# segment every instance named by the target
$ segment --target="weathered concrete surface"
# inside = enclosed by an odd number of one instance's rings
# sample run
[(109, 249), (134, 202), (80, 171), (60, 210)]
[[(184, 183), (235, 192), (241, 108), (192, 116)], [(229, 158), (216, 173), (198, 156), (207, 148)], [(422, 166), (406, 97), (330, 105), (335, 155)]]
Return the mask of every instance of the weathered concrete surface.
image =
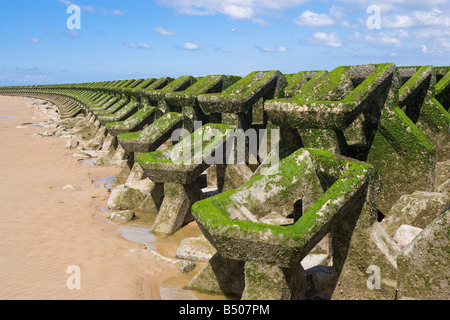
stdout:
[(216, 252), (216, 250), (204, 236), (193, 238), (189, 238), (182, 240), (178, 249), (176, 253), (176, 257), (180, 259), (185, 259), (195, 261), (209, 261), (213, 257)]
[(154, 186), (154, 183), (148, 179), (135, 182), (131, 184), (126, 184), (120, 185), (114, 188), (108, 201), (108, 208), (114, 210), (134, 210), (138, 208), (144, 202), (145, 198), (149, 195), (151, 191)]
[(397, 230), (393, 238), (396, 243), (402, 248), (403, 248), (416, 238), (418, 234), (420, 234), (423, 230), (423, 229), (407, 225), (401, 225)]
[(166, 183), (164, 186), (164, 199), (162, 203), (157, 217), (153, 225), (152, 231), (156, 233), (171, 234), (178, 230), (186, 224), (194, 220), (194, 219), (191, 213), (191, 208), (192, 204), (201, 199), (201, 190), (194, 184), (188, 185), (184, 185), (172, 183)]
[(398, 268), (398, 299), (435, 300), (446, 300), (450, 299), (449, 283), (450, 275), (450, 269), (448, 268), (450, 261), (449, 239), (450, 221), (450, 210), (438, 217), (423, 230), (415, 239), (415, 240), (405, 247), (397, 258)]
[(393, 236), (398, 228), (402, 225), (409, 225), (423, 229), (445, 210), (450, 206), (450, 198), (447, 194), (430, 192), (424, 192), (418, 191), (410, 195), (402, 196), (394, 205), (387, 216), (382, 223), (390, 235)]

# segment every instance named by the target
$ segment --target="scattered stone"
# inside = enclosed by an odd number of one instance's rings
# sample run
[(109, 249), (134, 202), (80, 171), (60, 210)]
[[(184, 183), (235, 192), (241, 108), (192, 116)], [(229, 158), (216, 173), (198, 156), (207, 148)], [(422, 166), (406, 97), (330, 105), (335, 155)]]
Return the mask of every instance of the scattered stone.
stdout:
[(113, 211), (108, 213), (106, 217), (111, 219), (111, 221), (122, 222), (128, 222), (132, 220), (135, 216), (135, 212), (130, 210), (125, 210), (121, 211)]
[(168, 262), (177, 266), (179, 271), (183, 273), (187, 273), (193, 270), (196, 266), (196, 264), (190, 261), (177, 259), (174, 259), (162, 256), (161, 254), (156, 251), (153, 250), (149, 252), (158, 260)]
[(108, 201), (108, 208), (115, 210), (133, 210), (138, 208), (150, 193), (152, 185), (152, 182), (148, 179), (146, 180), (142, 180), (129, 186), (124, 184), (120, 185), (113, 189), (113, 190)]
[(71, 139), (67, 141), (66, 146), (67, 149), (73, 149), (78, 147), (79, 144), (80, 143), (76, 140)]
[(327, 254), (309, 254), (302, 260), (301, 264), (304, 269), (307, 270), (320, 265), (326, 266), (328, 263), (329, 259), (329, 255)]
[(51, 131), (45, 131), (37, 134), (41, 135), (43, 137), (49, 137), (53, 136), (53, 132)]
[(193, 261), (209, 261), (213, 256), (216, 252), (216, 250), (204, 236), (193, 238), (189, 238), (182, 240), (178, 249), (176, 253), (176, 257), (180, 259), (185, 259)]
[(67, 185), (64, 187), (63, 186), (63, 191), (77, 191), (81, 190), (81, 187), (69, 184)]

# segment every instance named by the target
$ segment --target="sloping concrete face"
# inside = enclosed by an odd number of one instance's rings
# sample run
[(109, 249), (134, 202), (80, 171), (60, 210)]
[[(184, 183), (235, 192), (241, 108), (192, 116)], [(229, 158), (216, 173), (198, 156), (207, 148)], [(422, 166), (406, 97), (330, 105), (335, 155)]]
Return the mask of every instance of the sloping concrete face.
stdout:
[(140, 155), (138, 161), (142, 167), (146, 175), (155, 182), (164, 183), (172, 183), (189, 184), (194, 182), (202, 172), (203, 172), (216, 161), (223, 163), (225, 156), (225, 150), (224, 146), (231, 135), (232, 127), (219, 124), (207, 124), (186, 137), (172, 148), (160, 151)]
[[(448, 205), (450, 180), (448, 169), (450, 146), (450, 67), (417, 66), (401, 67), (387, 63), (338, 67), (332, 71), (319, 70), (285, 74), (278, 71), (255, 71), (242, 78), (228, 75), (189, 76), (123, 80), (79, 84), (9, 87), (0, 87), (0, 94), (31, 97), (50, 101), (58, 107), (61, 117), (76, 122), (73, 133), (85, 141), (77, 146), (80, 151), (101, 154), (96, 163), (113, 163), (123, 168), (120, 177), (125, 181), (113, 192), (123, 203), (119, 206), (158, 214), (152, 230), (165, 234), (174, 233), (194, 219), (217, 252), (205, 267), (189, 284), (192, 289), (236, 294), (243, 299), (447, 299), (448, 286), (442, 266), (448, 265), (448, 235), (444, 232), (447, 215), (442, 213)], [(399, 239), (402, 230), (414, 230), (415, 234)], [(138, 187), (141, 183), (148, 186), (144, 194)], [(227, 142), (236, 141), (229, 150)], [(239, 153), (245, 156), (238, 162)]]
[(114, 136), (118, 136), (119, 134), (131, 132), (135, 132), (139, 131), (149, 124), (153, 122), (155, 117), (155, 113), (156, 111), (154, 107), (146, 106), (141, 109), (132, 116), (123, 121), (106, 123), (106, 127), (109, 133)]
[(176, 113), (168, 113), (140, 131), (119, 134), (118, 139), (123, 148), (129, 152), (138, 153), (146, 153), (154, 151), (172, 136), (173, 131), (181, 128), (184, 118), (182, 114)]
[(399, 106), (405, 113), (411, 121), (415, 124), (434, 146), (436, 151), (436, 162), (446, 161), (450, 156), (450, 131), (448, 124), (450, 120), (448, 112), (444, 109), (440, 102), (436, 99), (434, 94), (436, 83), (436, 76), (435, 71), (432, 66), (425, 66), (421, 67), (406, 67), (398, 68), (401, 79), (403, 84), (399, 91)]
[(449, 285), (450, 274), (448, 264), (450, 260), (449, 246), (449, 242), (450, 218), (450, 210), (447, 210), (430, 224), (408, 245), (404, 248), (398, 257), (398, 295), (399, 299), (438, 300), (447, 300), (450, 298)]

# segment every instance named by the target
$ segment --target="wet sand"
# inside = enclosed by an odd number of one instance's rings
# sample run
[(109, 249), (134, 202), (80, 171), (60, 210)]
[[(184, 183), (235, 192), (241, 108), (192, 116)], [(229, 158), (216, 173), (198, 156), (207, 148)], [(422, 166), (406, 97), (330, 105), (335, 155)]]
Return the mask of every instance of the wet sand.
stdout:
[[(64, 148), (66, 139), (34, 137), (33, 134), (44, 130), (30, 125), (43, 120), (34, 119), (36, 108), (25, 104), (30, 101), (25, 98), (0, 97), (0, 272), (0, 300), (31, 299), (58, 300), (81, 299), (85, 300), (102, 299), (161, 299), (159, 287), (162, 282), (178, 277), (180, 273), (173, 264), (158, 260), (143, 250), (145, 245), (126, 240), (121, 234), (117, 225), (108, 223), (101, 209), (105, 208), (109, 194), (107, 188), (100, 188), (92, 181), (92, 177), (106, 177), (117, 175), (121, 168), (114, 167), (94, 167), (82, 164), (71, 154), (75, 152)], [(70, 276), (67, 272), (68, 266), (79, 265), (81, 289), (68, 290), (67, 281)], [(80, 190), (62, 190), (68, 184), (79, 186)], [(167, 252), (175, 250), (168, 247)]]

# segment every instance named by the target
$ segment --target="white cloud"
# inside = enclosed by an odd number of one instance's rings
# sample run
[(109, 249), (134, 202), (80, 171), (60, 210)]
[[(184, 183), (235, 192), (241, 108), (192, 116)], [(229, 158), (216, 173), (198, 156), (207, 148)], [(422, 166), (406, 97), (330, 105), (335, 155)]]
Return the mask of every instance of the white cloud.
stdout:
[(197, 50), (199, 49), (199, 45), (195, 43), (191, 42), (185, 42), (183, 46), (182, 47), (183, 49), (190, 50)]
[(145, 49), (150, 49), (151, 48), (148, 44), (144, 43), (142, 43), (142, 42), (138, 44), (139, 47)]
[(429, 0), (425, 1), (421, 0), (376, 0), (378, 1), (370, 0), (339, 0), (338, 2), (342, 3), (344, 6), (362, 9), (366, 9), (369, 5), (376, 5), (380, 7), (383, 13), (394, 11), (402, 11), (400, 12), (419, 10), (444, 5), (449, 5), (448, 0)]
[(223, 14), (228, 16), (232, 19), (249, 19), (256, 23), (262, 24), (261, 15), (271, 14), (269, 13), (278, 12), (286, 9), (298, 7), (312, 0), (280, 0), (276, 1), (270, 0), (190, 0), (159, 0), (159, 3), (175, 10), (178, 14), (195, 15), (199, 16), (206, 15)]
[(216, 47), (213, 49), (217, 52), (228, 53), (230, 53), (230, 50), (228, 48), (222, 47)]
[[(80, 8), (82, 12), (95, 13), (99, 13), (105, 15), (123, 15), (123, 12), (119, 10), (115, 9), (113, 10), (109, 10), (102, 8), (95, 8), (94, 6), (90, 5), (88, 6), (80, 6)], [(70, 6), (75, 4), (68, 0), (57, 0), (67, 6)]]
[(341, 24), (342, 27), (345, 28), (356, 28), (359, 26), (357, 25), (353, 25), (351, 24), (347, 21), (342, 21)]
[(196, 51), (202, 48), (208, 47), (208, 45), (198, 41), (187, 41), (181, 46), (175, 46), (176, 48), (193, 51)]
[(346, 15), (345, 9), (343, 7), (333, 6), (332, 6), (329, 11), (329, 15), (339, 20), (340, 20), (347, 16)]
[(256, 47), (260, 52), (267, 53), (283, 53), (287, 52), (288, 48), (284, 46), (270, 47), (266, 47), (258, 46)]
[(64, 32), (66, 33), (65, 34), (70, 37), (73, 38), (78, 38), (79, 36), (78, 32), (74, 30), (68, 30)]
[(407, 28), (415, 25), (415, 21), (410, 17), (406, 15), (402, 15), (394, 14), (386, 17), (382, 16), (382, 26), (388, 28)]
[(262, 26), (266, 26), (269, 25), (269, 22), (265, 20), (262, 18), (254, 18), (253, 17), (252, 22), (258, 24)]
[(450, 17), (443, 11), (436, 8), (432, 8), (431, 10), (427, 11), (417, 10), (400, 15), (398, 14), (393, 14), (386, 16), (382, 14), (382, 26), (388, 28), (401, 28), (420, 27), (433, 26), (437, 27), (442, 28), (450, 27)]
[(142, 42), (137, 44), (135, 43), (124, 41), (123, 43), (124, 45), (132, 48), (141, 49), (151, 49), (151, 47), (147, 44)]
[(308, 10), (304, 12), (301, 15), (292, 21), (299, 26), (312, 27), (320, 27), (333, 25), (336, 22), (329, 15), (325, 14), (318, 14)]
[(37, 38), (29, 36), (27, 36), (22, 39), (23, 42), (28, 43), (36, 44), (40, 43), (40, 40)]
[(155, 30), (158, 34), (166, 36), (174, 36), (178, 34), (177, 31), (173, 30), (168, 30), (162, 27), (159, 26), (155, 28)]
[(404, 39), (410, 38), (409, 32), (405, 30), (400, 29), (398, 30), (390, 30), (383, 32), (376, 33), (370, 32), (366, 32), (363, 34), (356, 32), (350, 39), (359, 42), (363, 42), (375, 46), (401, 46)]
[(313, 34), (313, 38), (311, 39), (307, 39), (308, 43), (316, 45), (328, 46), (329, 47), (338, 48), (342, 46), (342, 43), (338, 36), (337, 36), (335, 32), (333, 32), (329, 34), (320, 32), (317, 32)]
[(253, 18), (253, 8), (249, 7), (241, 6), (236, 6), (238, 5), (224, 3), (221, 12), (224, 14), (229, 16), (233, 19), (249, 19)]

